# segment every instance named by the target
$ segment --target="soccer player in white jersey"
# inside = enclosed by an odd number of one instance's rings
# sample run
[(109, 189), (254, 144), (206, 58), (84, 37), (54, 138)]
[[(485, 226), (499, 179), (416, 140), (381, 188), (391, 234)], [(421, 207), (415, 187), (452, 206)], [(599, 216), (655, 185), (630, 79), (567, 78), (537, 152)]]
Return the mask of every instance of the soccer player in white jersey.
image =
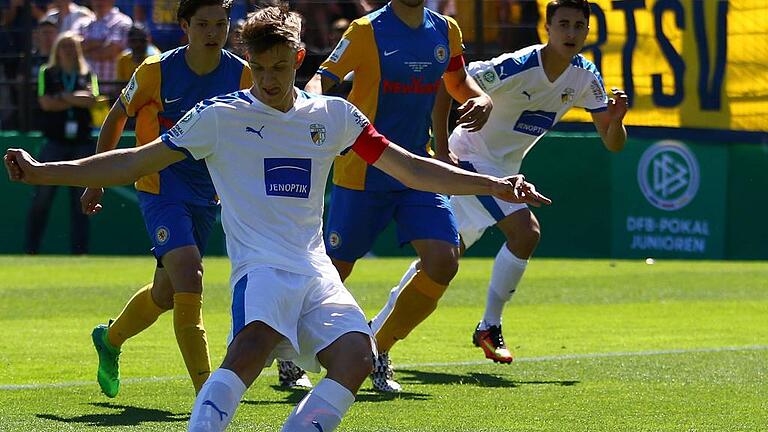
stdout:
[[(595, 66), (579, 54), (588, 35), (590, 8), (588, 0), (554, 0), (546, 6), (546, 27), (549, 38), (547, 45), (536, 45), (489, 60), (470, 63), (467, 71), (494, 100), (494, 109), (482, 130), (471, 132), (459, 126), (446, 140), (446, 127), (436, 127), (437, 157), (443, 160), (457, 159), (460, 167), (488, 175), (507, 175), (519, 172), (523, 158), (538, 140), (572, 107), (581, 107), (590, 112), (595, 126), (608, 150), (617, 152), (623, 149), (626, 139), (623, 120), (628, 108), (628, 99), (623, 91), (613, 89), (614, 98), (607, 97), (602, 78)], [(473, 335), (473, 343), (484, 351), (485, 357), (500, 363), (512, 363), (513, 356), (506, 346), (501, 330), (502, 312), (505, 304), (515, 292), (540, 237), (539, 221), (525, 204), (503, 202), (489, 196), (455, 196), (450, 200), (457, 220), (462, 241), (462, 253), (481, 237), (487, 228), (494, 225), (505, 235), (506, 241), (495, 258), (483, 317)], [(442, 90), (436, 101), (436, 110), (442, 109), (446, 119), (451, 98)], [(388, 314), (396, 294), (402, 287), (402, 283), (392, 291), (389, 302), (373, 320), (374, 325)], [(402, 279), (407, 282), (419, 264), (415, 261)]]
[(87, 186), (104, 186), (127, 183), (188, 157), (205, 160), (222, 203), (222, 219), (232, 266), (232, 332), (223, 364), (207, 379), (194, 404), (189, 425), (189, 431), (221, 431), (230, 423), (244, 391), (275, 357), (293, 360), (310, 371), (325, 367), (328, 374), (304, 398), (286, 420), (282, 431), (333, 431), (354, 400), (354, 394), (372, 370), (373, 336), (361, 309), (343, 285), (323, 246), (322, 217), (325, 183), (335, 156), (352, 150), (368, 162), (412, 188), (457, 195), (489, 195), (508, 201), (537, 205), (551, 203), (520, 176), (502, 178), (478, 174), (412, 154), (378, 134), (360, 110), (341, 98), (310, 95), (294, 87), (295, 75), (306, 53), (300, 41), (301, 16), (284, 8), (268, 7), (250, 15), (242, 30), (242, 39), (248, 50), (254, 87), (201, 102), (163, 136), (139, 148), (113, 150), (75, 161), (40, 164), (22, 149), (8, 149), (3, 161), (12, 180), (35, 184), (61, 184)]

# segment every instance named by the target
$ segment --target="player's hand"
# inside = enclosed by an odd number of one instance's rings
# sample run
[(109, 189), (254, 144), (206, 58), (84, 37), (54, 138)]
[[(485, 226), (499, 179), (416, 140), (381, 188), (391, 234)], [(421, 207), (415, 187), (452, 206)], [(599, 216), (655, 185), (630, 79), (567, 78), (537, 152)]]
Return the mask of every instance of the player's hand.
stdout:
[(457, 121), (457, 125), (461, 126), (471, 132), (476, 132), (482, 128), (489, 118), (493, 107), (493, 103), (490, 97), (486, 95), (480, 96), (468, 99), (464, 104), (460, 106), (457, 110), (460, 116)]
[(29, 184), (35, 184), (39, 181), (36, 177), (36, 168), (40, 167), (42, 164), (36, 161), (29, 153), (22, 149), (8, 148), (4, 157), (4, 164), (8, 174), (9, 180), (17, 182), (21, 182)]
[(544, 205), (549, 205), (553, 202), (549, 198), (538, 192), (533, 184), (526, 181), (522, 174), (506, 177), (494, 185), (492, 192), (493, 196), (508, 202), (528, 204), (537, 207)]
[(628, 106), (629, 102), (628, 97), (624, 91), (615, 87), (611, 89), (614, 98), (609, 98), (608, 102), (607, 111), (611, 122), (622, 122), (628, 110)]
[(104, 193), (104, 188), (86, 188), (80, 199), (82, 212), (87, 215), (92, 215), (97, 213), (101, 211), (103, 207), (101, 203), (101, 200)]

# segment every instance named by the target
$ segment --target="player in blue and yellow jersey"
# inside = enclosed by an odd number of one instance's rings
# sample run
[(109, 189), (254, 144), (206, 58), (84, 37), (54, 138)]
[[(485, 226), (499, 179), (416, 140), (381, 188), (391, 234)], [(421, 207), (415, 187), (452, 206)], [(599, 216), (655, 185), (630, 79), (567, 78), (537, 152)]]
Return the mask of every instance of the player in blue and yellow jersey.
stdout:
[[(466, 102), (460, 109), (460, 122), (472, 130), (477, 130), (486, 122), (492, 107), (491, 100), (465, 72), (461, 31), (454, 20), (425, 8), (422, 0), (392, 0), (389, 4), (353, 22), (336, 47), (307, 86), (311, 92), (328, 91), (349, 73), (354, 72), (353, 86), (348, 99), (373, 121), (376, 128), (417, 155), (426, 156), (430, 153), (430, 132), (435, 95), (443, 82), (451, 95)], [(400, 385), (393, 380), (388, 354), (391, 347), (431, 314), (458, 268), (459, 240), (456, 223), (446, 196), (409, 189), (394, 178), (367, 164), (355, 154), (349, 153), (335, 160), (331, 204), (325, 232), (326, 248), (342, 278), (349, 276), (356, 261), (370, 250), (375, 239), (391, 220), (396, 220), (400, 244), (410, 242), (420, 257), (421, 266), (398, 295), (393, 307), (386, 316), (372, 322), (380, 352), (372, 378), (375, 390), (399, 392)]]
[[(174, 309), (174, 328), (179, 348), (197, 392), (210, 374), (210, 362), (201, 311), (202, 301), (202, 258), (209, 234), (217, 218), (218, 200), (205, 163), (201, 161), (184, 160), (169, 166), (158, 173), (140, 178), (135, 184), (141, 209), (157, 261), (153, 282), (143, 287), (132, 297), (116, 320), (109, 325), (98, 325), (93, 332), (93, 341), (99, 355), (98, 381), (103, 393), (111, 398), (119, 392), (118, 360), (121, 346), (126, 340), (147, 328), (165, 311)], [(180, 0), (177, 17), (181, 27), (188, 36), (189, 44), (148, 58), (140, 65), (107, 116), (98, 138), (97, 153), (108, 151), (116, 147), (128, 117), (136, 117), (136, 145), (141, 146), (150, 142), (172, 127), (189, 110), (203, 99), (249, 87), (252, 81), (247, 62), (223, 49), (228, 34), (231, 0)], [(84, 213), (93, 214), (100, 210), (103, 189), (88, 188), (81, 199)]]

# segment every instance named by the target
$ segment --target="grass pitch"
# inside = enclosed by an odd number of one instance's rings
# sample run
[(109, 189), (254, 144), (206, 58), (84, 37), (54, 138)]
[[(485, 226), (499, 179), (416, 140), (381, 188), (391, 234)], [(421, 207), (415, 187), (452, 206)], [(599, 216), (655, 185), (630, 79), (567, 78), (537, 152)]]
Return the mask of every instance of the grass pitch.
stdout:
[[(651, 266), (639, 261), (533, 260), (515, 298), (505, 310), (504, 333), (518, 360), (510, 366), (484, 362), (481, 351), (470, 344), (471, 332), (482, 314), (492, 261), (487, 259), (466, 259), (437, 312), (390, 353), (405, 392), (398, 396), (375, 394), (366, 382), (339, 431), (759, 431), (768, 429), (768, 263), (660, 261)], [(184, 431), (194, 395), (176, 345), (169, 312), (147, 331), (126, 343), (121, 357), (122, 389), (116, 400), (100, 395), (95, 379), (97, 358), (89, 337), (92, 326), (118, 314), (126, 300), (152, 276), (152, 258), (0, 257), (0, 431)], [(276, 390), (276, 370), (270, 367), (247, 392), (229, 431), (276, 431), (304, 392)], [(230, 324), (228, 276), (229, 264), (224, 258), (206, 258), (205, 320), (214, 366), (221, 361)], [(361, 260), (347, 285), (369, 315), (375, 314), (409, 262), (401, 259)]]

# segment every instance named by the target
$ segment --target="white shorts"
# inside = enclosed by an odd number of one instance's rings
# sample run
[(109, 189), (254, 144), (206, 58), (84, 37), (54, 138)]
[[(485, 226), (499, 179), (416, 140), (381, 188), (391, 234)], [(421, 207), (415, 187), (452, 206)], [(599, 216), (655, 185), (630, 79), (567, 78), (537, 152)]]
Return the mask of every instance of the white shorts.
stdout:
[(267, 360), (267, 367), (276, 358), (291, 360), (306, 370), (320, 372), (320, 364), (316, 357), (317, 353), (345, 334), (358, 331), (371, 337), (372, 351), (376, 352), (374, 338), (363, 312), (337, 275), (319, 276), (310, 276), (268, 267), (260, 267), (250, 271), (235, 284), (232, 291), (232, 329), (230, 333), (228, 343), (248, 324), (255, 321), (262, 321), (284, 336), (284, 340), (279, 343)]
[[(458, 229), (464, 244), (467, 249), (481, 237), (487, 228), (494, 225), (505, 217), (517, 211), (528, 208), (526, 204), (517, 204), (504, 201), (491, 196), (483, 196), (466, 195), (462, 196), (451, 196), (450, 202), (457, 221)], [(505, 177), (517, 174), (509, 171), (490, 163), (479, 161), (460, 161), (460, 167), (467, 170), (483, 174), (499, 177)]]

